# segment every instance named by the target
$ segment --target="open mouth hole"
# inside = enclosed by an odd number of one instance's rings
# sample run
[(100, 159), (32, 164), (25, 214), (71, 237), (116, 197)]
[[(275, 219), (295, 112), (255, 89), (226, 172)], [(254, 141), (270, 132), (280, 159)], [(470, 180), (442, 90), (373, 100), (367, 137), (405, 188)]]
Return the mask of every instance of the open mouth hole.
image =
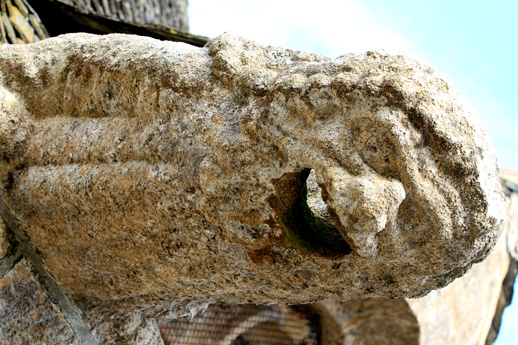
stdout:
[(341, 234), (338, 228), (334, 225), (328, 212), (328, 207), (322, 198), (320, 188), (316, 182), (315, 174), (311, 173), (311, 169), (306, 169), (298, 173), (287, 173), (274, 182), (276, 192), (275, 196), (270, 197), (269, 202), (278, 215), (278, 222), (283, 226), (285, 233), (283, 241), (285, 245), (299, 249), (303, 251), (328, 257), (341, 257), (351, 253), (352, 249)]

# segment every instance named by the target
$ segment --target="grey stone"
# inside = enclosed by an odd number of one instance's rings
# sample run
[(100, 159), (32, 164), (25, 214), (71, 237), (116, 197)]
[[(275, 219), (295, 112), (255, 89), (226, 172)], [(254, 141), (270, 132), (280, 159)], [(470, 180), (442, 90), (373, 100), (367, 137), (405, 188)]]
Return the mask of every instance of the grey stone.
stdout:
[[(494, 294), (498, 299), (494, 313), (488, 313), (493, 316), (491, 327), (488, 333), (485, 344), (492, 345), (499, 333), (505, 308), (511, 305), (513, 300), (515, 280), (518, 274), (518, 188), (506, 188), (508, 197), (506, 198), (507, 202), (507, 212), (504, 224), (504, 239), (507, 244), (507, 248), (509, 255), (509, 263), (505, 277), (502, 282), (500, 292), (496, 291)], [(504, 185), (510, 182), (516, 187), (516, 184), (504, 177), (503, 180)], [(499, 265), (505, 270), (507, 259)], [(518, 180), (514, 175), (514, 181)]]
[(0, 260), (4, 258), (7, 255), (11, 248), (11, 246), (9, 242), (4, 222), (0, 219)]
[(516, 217), (518, 213), (517, 193), (512, 193), (506, 198), (507, 204), (507, 212), (503, 233), (494, 249), (487, 259), (480, 263), (475, 264), (468, 273), (444, 288), (434, 291), (422, 298), (407, 300), (419, 322), (420, 328), (420, 345), (446, 344), (457, 345), (484, 345), (489, 337), (488, 344), (492, 344), (497, 335), (503, 309), (510, 303), (509, 288), (511, 292), (516, 272), (516, 262), (513, 257), (513, 250), (517, 245), (515, 234), (518, 229), (518, 223)]
[[(311, 324), (302, 314), (294, 309), (284, 305), (261, 306), (253, 305), (211, 305), (193, 318), (183, 318), (171, 321), (160, 328), (166, 345), (196, 345), (200, 344), (211, 345), (256, 344), (270, 344), (287, 345), (316, 344), (317, 337), (315, 332), (310, 329)], [(334, 345), (326, 341), (325, 345)]]
[[(210, 302), (253, 303), (307, 303), (333, 296), (343, 300), (372, 297), (418, 297), (449, 283), (487, 256), (500, 234), (504, 208), (495, 154), (475, 112), (442, 75), (424, 63), (406, 56), (372, 52), (333, 59), (274, 47), (263, 47), (245, 39), (226, 34), (212, 40), (203, 48), (126, 35), (97, 36), (73, 33), (26, 46), (0, 46), (0, 158), (0, 178), (3, 199), (43, 258), (45, 268), (83, 312), (100, 340), (106, 338), (111, 320), (120, 320), (138, 310), (141, 325), (158, 314), (158, 324), (149, 326), (150, 340), (163, 319), (187, 313)], [(313, 169), (322, 199), (306, 203), (306, 179)], [(310, 212), (317, 204), (322, 212)]]
[(74, 333), (61, 313), (59, 307), (50, 300), (45, 291), (31, 271), (31, 266), (23, 259), (6, 275), (0, 281), (0, 344), (5, 345), (48, 344), (80, 344), (77, 340)]

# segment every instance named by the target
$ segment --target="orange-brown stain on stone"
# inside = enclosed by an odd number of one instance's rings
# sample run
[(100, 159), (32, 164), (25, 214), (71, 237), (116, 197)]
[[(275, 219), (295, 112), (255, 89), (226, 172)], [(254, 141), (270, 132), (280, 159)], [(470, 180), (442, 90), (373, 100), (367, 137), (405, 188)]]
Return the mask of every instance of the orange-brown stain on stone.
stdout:
[(259, 265), (262, 265), (270, 263), (273, 261), (272, 254), (272, 245), (268, 245), (258, 250), (249, 251), (248, 254), (249, 257), (252, 262)]

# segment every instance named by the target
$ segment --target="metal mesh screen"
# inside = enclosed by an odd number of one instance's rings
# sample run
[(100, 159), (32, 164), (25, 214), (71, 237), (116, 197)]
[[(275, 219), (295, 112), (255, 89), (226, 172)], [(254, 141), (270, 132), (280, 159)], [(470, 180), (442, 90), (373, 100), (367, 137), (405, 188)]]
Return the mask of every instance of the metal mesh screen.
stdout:
[(160, 329), (165, 345), (266, 345), (270, 344), (281, 345), (306, 345), (319, 344), (319, 326), (310, 312), (303, 308), (285, 306), (281, 305), (262, 306), (252, 305), (212, 305), (204, 312), (191, 319), (177, 319), (163, 325)]

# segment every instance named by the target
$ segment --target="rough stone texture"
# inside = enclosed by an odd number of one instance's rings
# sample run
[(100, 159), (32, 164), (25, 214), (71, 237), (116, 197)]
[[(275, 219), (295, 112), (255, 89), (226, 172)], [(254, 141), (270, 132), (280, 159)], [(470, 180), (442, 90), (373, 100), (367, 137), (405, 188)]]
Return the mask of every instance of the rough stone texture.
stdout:
[[(508, 210), (503, 234), (494, 250), (484, 262), (474, 265), (471, 271), (443, 289), (431, 292), (428, 296), (417, 300), (393, 300), (374, 298), (342, 302), (334, 299), (330, 299), (307, 306), (308, 310), (319, 310), (321, 316), (317, 321), (323, 329), (339, 329), (339, 337), (329, 337), (321, 344), (410, 344), (431, 345), (442, 344), (477, 345), (492, 344), (498, 331), (498, 327), (489, 329), (494, 324), (493, 315), (500, 313), (510, 300), (507, 289), (512, 291), (516, 271), (510, 280), (508, 267), (516, 268), (515, 262), (509, 266), (511, 255), (507, 248), (515, 248), (515, 239), (514, 234), (518, 227), (516, 216), (518, 212), (517, 204), (513, 202), (518, 194), (512, 192), (507, 200)], [(233, 340), (263, 319), (257, 317), (254, 323), (248, 321), (251, 313), (246, 313), (247, 307), (265, 314), (271, 308), (284, 308), (280, 306), (260, 307), (256, 306), (212, 305), (206, 311), (201, 313), (191, 320), (176, 320), (162, 326), (161, 330), (164, 335), (165, 345), (176, 344), (206, 343), (208, 334), (217, 333), (218, 337), (212, 337), (216, 344), (232, 344), (228, 339)], [(292, 322), (286, 325), (286, 313), (281, 313), (282, 317), (271, 314), (273, 324), (287, 327), (286, 333), (298, 334), (304, 331), (305, 324)], [(263, 344), (270, 344), (263, 333)], [(511, 285), (505, 285), (508, 279)]]
[[(100, 342), (117, 343), (141, 330), (127, 331), (127, 316), (138, 310), (137, 320), (151, 340), (158, 331), (149, 317), (159, 317), (157, 322), (195, 310), (210, 302), (257, 303), (307, 303), (334, 295), (341, 299), (376, 297), (416, 297), (447, 284), (489, 253), (499, 235), (504, 209), (495, 156), (477, 116), (443, 76), (424, 63), (405, 56), (370, 52), (363, 55), (346, 55), (337, 59), (263, 46), (226, 34), (211, 41), (204, 49), (132, 36), (74, 34), (46, 40), (35, 45), (0, 47), (0, 175), (3, 199), (44, 259), (47, 269), (81, 310)], [(321, 217), (315, 217), (306, 203), (306, 179), (312, 168), (322, 193)]]
[[(504, 225), (504, 231), (494, 250), (484, 262), (474, 265), (469, 272), (446, 287), (432, 292), (428, 295), (420, 299), (408, 301), (419, 322), (421, 332), (420, 345), (448, 344), (457, 345), (485, 345), (489, 335), (490, 340), (487, 344), (492, 344), (497, 335), (500, 319), (496, 329), (491, 329), (494, 317), (502, 314), (504, 308), (509, 304), (510, 300), (505, 303), (506, 290), (510, 287), (502, 285), (510, 269), (514, 268), (510, 249), (516, 246), (515, 234), (518, 230), (518, 222), (516, 216), (518, 212), (518, 203), (511, 201), (516, 199), (517, 194), (512, 194), (507, 199), (507, 215)], [(511, 291), (515, 275), (511, 281)]]
[(363, 300), (354, 300), (343, 302), (332, 299), (327, 300), (320, 303), (328, 310), (330, 314), (336, 321), (341, 330), (341, 334), (343, 338), (343, 345), (361, 345), (365, 344), (386, 345), (419, 345), (419, 325), (412, 311), (404, 300), (393, 300), (378, 298), (371, 298)]
[(6, 275), (0, 281), (0, 345), (50, 344), (80, 344), (75, 337), (74, 333), (61, 313), (59, 307), (50, 300), (45, 291), (31, 271), (31, 267), (26, 260), (22, 260)]
[(11, 248), (8, 238), (4, 222), (0, 219), (0, 259), (4, 258)]

